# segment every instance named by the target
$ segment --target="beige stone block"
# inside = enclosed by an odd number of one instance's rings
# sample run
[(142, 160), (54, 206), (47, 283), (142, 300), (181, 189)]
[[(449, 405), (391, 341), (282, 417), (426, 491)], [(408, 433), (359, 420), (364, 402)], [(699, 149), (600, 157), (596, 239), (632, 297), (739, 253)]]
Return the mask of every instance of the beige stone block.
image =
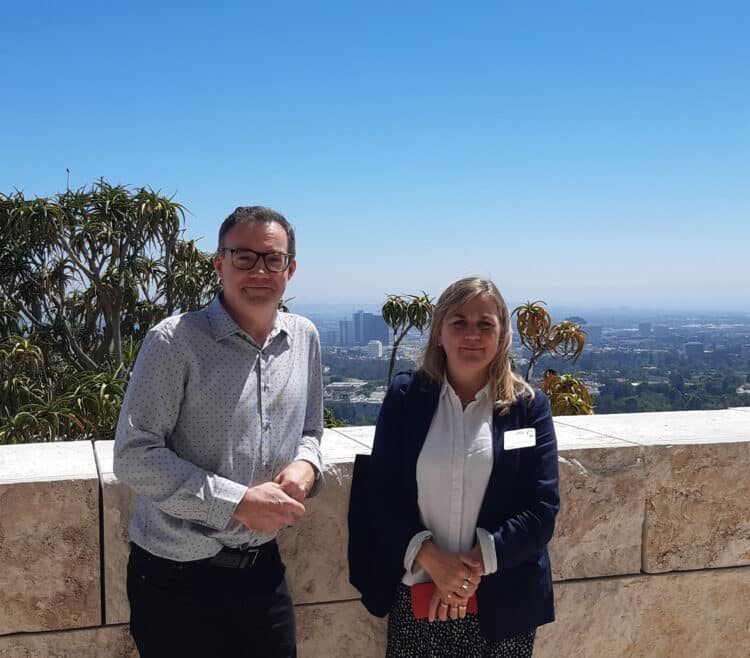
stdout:
[(129, 622), (130, 612), (126, 589), (127, 564), (129, 556), (129, 546), (128, 525), (134, 508), (135, 496), (131, 489), (117, 479), (112, 471), (114, 441), (97, 441), (94, 446), (95, 455), (99, 471), (102, 494), (104, 577), (105, 611), (105, 624), (123, 624)]
[(278, 541), (287, 569), (287, 581), (295, 604), (358, 599), (360, 594), (348, 583), (347, 544), (348, 540), (347, 515), (354, 457), (358, 453), (368, 453), (369, 449), (337, 433), (327, 430), (321, 442), (322, 451), (326, 465), (325, 486), (318, 495), (306, 501), (306, 513), (294, 527), (283, 531), (279, 534)]
[(295, 609), (297, 628), (298, 653), (301, 658), (381, 658), (385, 655), (386, 637), (386, 620), (370, 615), (359, 601), (330, 603), (299, 606)]
[(616, 658), (621, 657), (644, 658), (684, 657), (697, 658), (735, 658), (748, 655), (748, 640), (750, 633), (750, 568), (739, 568), (575, 581), (556, 584), (555, 591), (557, 622), (539, 628), (534, 654), (535, 658)]
[(0, 637), (0, 658), (138, 658), (138, 653), (127, 626), (110, 626), (96, 628), (38, 634), (28, 634)]
[(650, 573), (716, 567), (750, 565), (750, 442), (684, 445), (667, 447), (653, 446), (646, 449), (647, 488), (644, 533), (643, 570)]
[(750, 418), (743, 408), (713, 411), (695, 411), (571, 417), (560, 419), (565, 425), (602, 433), (642, 445), (647, 487), (644, 532), (643, 570), (652, 572), (750, 564), (750, 480), (747, 476), (750, 464)]
[(58, 443), (0, 446), (0, 634), (54, 630), (99, 624), (101, 620), (98, 481), (91, 443), (87, 442)]
[(584, 430), (575, 429), (558, 424), (556, 429), (558, 440), (561, 508), (557, 518), (555, 532), (549, 547), (554, 580), (559, 580), (639, 573), (641, 569), (642, 537), (645, 491), (645, 470), (639, 446)]

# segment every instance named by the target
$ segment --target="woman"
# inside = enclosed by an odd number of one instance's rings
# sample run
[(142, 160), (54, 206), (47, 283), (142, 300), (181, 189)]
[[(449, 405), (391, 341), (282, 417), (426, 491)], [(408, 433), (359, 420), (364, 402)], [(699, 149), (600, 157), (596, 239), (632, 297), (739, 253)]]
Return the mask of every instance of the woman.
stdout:
[(389, 615), (387, 656), (402, 658), (422, 656), (531, 656), (536, 627), (554, 619), (551, 573), (547, 548), (559, 506), (556, 440), (547, 398), (512, 372), (509, 357), (512, 336), (509, 310), (493, 282), (478, 278), (466, 278), (449, 285), (437, 302), (421, 368), (414, 374), (401, 373), (394, 378), (380, 412), (371, 458), (357, 458), (350, 507), (350, 580), (362, 593), (363, 604), (376, 616)]

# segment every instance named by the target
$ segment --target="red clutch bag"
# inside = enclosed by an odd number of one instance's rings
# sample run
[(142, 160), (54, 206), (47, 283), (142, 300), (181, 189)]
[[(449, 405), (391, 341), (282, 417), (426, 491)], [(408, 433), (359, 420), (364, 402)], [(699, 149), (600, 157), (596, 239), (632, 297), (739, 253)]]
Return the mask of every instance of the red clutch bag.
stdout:
[[(429, 605), (435, 590), (435, 584), (431, 582), (427, 582), (414, 585), (410, 587), (413, 615), (415, 619), (424, 619), (428, 618)], [(472, 595), (468, 600), (467, 605), (467, 613), (477, 613), (478, 609), (476, 596)]]

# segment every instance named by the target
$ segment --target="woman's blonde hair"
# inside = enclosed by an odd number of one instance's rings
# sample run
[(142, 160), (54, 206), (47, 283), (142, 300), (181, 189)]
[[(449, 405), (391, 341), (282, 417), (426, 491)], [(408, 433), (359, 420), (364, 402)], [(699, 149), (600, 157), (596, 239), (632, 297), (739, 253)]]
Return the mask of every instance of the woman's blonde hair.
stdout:
[(509, 310), (500, 292), (492, 281), (477, 277), (467, 277), (450, 284), (443, 292), (435, 305), (427, 343), (423, 353), (420, 371), (441, 385), (446, 372), (446, 353), (438, 343), (439, 336), (444, 320), (457, 309), (478, 296), (485, 295), (489, 297), (496, 303), (500, 328), (500, 338), (497, 353), (489, 366), (488, 380), (490, 383), (496, 406), (507, 413), (520, 396), (534, 397), (534, 391), (522, 377), (511, 370), (510, 351), (512, 340), (512, 328)]

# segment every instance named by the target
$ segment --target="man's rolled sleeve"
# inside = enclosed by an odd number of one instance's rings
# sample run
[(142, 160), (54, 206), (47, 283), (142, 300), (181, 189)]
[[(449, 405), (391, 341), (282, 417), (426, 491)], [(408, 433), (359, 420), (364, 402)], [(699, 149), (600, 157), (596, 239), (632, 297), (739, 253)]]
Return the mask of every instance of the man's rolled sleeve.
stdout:
[(235, 510), (243, 498), (247, 490), (246, 486), (218, 476), (214, 476), (216, 483), (212, 497), (206, 525), (219, 530), (224, 529), (229, 525)]

